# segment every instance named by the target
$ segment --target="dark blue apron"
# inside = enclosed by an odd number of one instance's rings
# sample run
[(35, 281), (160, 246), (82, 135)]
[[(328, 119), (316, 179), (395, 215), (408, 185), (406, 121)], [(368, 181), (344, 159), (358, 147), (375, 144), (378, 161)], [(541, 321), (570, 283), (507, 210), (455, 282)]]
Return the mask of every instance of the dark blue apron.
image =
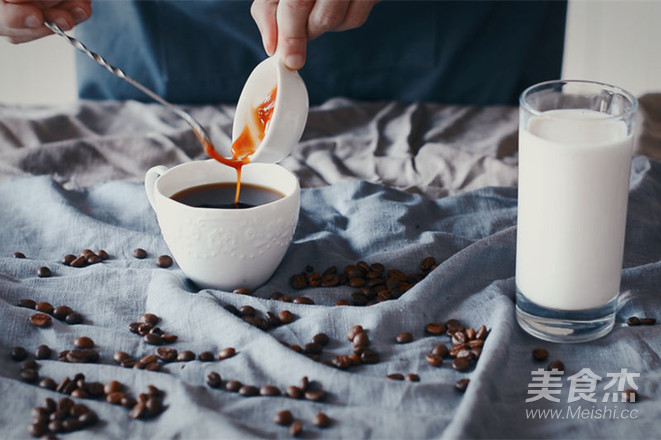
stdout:
[[(309, 43), (306, 66), (300, 71), (309, 91), (311, 103), (318, 104), (330, 98), (341, 96), (361, 100), (429, 101), (450, 104), (516, 104), (518, 96), (525, 87), (540, 81), (560, 78), (567, 1), (386, 1), (376, 4), (366, 23), (359, 29), (325, 34)], [(217, 0), (197, 1), (154, 1), (102, 0), (93, 2), (93, 18), (77, 27), (77, 35), (89, 48), (172, 102), (188, 104), (209, 103), (236, 103), (242, 87), (251, 70), (265, 55), (258, 30), (250, 14), (250, 1)], [(90, 99), (149, 99), (131, 86), (117, 79), (82, 55), (77, 55), (78, 78), (80, 97)]]

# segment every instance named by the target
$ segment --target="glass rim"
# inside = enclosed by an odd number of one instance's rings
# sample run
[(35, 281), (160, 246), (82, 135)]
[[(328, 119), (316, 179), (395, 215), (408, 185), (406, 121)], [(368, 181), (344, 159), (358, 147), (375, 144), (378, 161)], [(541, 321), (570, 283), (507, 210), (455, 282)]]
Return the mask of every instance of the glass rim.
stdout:
[(547, 111), (540, 111), (533, 108), (524, 98), (536, 89), (540, 89), (553, 84), (579, 84), (599, 86), (603, 89), (609, 89), (613, 92), (618, 93), (623, 96), (631, 102), (631, 108), (628, 110), (617, 115), (612, 115), (605, 113), (607, 119), (626, 119), (635, 114), (638, 108), (638, 100), (632, 93), (623, 88), (599, 81), (571, 79), (559, 79), (546, 81), (534, 84), (528, 87), (520, 94), (519, 101), (520, 107), (524, 108), (530, 113), (536, 116), (541, 116)]

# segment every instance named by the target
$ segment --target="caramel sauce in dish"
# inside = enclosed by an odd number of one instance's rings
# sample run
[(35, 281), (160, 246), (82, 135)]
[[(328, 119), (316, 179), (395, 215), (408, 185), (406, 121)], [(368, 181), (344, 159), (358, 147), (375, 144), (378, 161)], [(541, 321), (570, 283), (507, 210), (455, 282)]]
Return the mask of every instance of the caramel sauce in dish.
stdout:
[(209, 142), (202, 139), (205, 151), (210, 157), (228, 166), (235, 168), (237, 175), (237, 181), (234, 202), (234, 206), (238, 208), (241, 186), (241, 171), (243, 166), (250, 163), (250, 159), (263, 139), (269, 127), (274, 110), (277, 93), (277, 86), (275, 86), (261, 104), (251, 110), (247, 122), (240, 134), (235, 140), (232, 145), (232, 158), (227, 158), (218, 153)]

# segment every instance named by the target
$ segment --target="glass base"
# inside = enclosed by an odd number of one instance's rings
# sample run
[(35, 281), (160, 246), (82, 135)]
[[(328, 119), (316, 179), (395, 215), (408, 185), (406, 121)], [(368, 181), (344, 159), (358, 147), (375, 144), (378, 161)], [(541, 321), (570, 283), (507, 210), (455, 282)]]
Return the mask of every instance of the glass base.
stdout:
[(567, 311), (544, 308), (528, 300), (517, 288), (516, 295), (516, 315), (517, 321), (521, 328), (533, 336), (550, 342), (567, 343), (576, 343), (590, 341), (606, 335), (612, 330), (615, 321), (617, 298), (605, 305), (596, 309), (572, 311)]

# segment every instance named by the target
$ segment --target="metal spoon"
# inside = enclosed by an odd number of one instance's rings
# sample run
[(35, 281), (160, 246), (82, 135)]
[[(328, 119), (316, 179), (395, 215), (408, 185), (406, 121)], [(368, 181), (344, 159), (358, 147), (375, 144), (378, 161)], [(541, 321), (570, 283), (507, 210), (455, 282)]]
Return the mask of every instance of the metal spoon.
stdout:
[(153, 99), (166, 107), (184, 119), (190, 126), (206, 150), (211, 147), (215, 152), (215, 148), (208, 134), (204, 129), (199, 122), (194, 119), (190, 114), (174, 106), (143, 85), (127, 75), (121, 70), (111, 65), (103, 58), (90, 50), (78, 40), (68, 35), (57, 25), (49, 21), (45, 21), (45, 25), (56, 34), (62, 37), (75, 48), (84, 53), (97, 63), (105, 68), (115, 76), (126, 81)]

